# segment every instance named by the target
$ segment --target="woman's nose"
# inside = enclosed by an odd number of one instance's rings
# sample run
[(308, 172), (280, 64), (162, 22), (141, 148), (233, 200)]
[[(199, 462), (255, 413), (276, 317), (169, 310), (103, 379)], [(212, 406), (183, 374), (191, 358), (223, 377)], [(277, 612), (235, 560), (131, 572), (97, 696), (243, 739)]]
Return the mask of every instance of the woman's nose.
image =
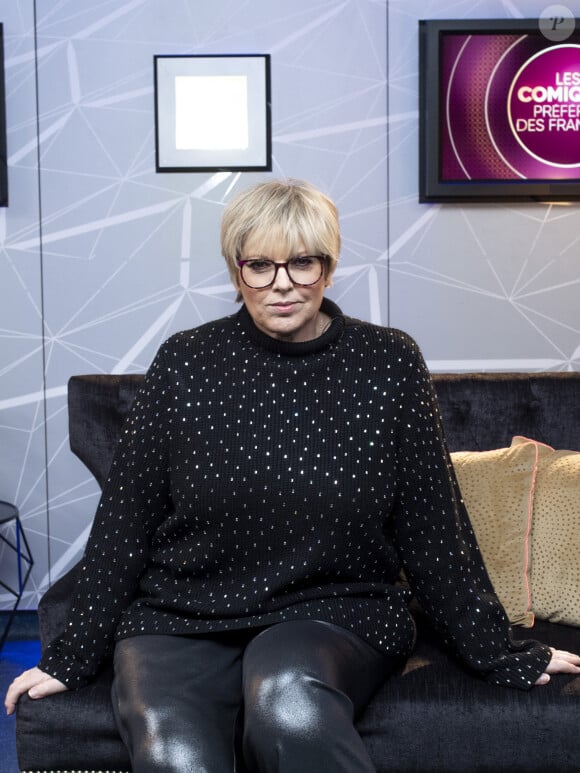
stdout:
[(294, 286), (293, 285), (286, 267), (287, 263), (283, 265), (277, 265), (277, 270), (278, 268), (272, 287), (285, 290), (290, 289)]

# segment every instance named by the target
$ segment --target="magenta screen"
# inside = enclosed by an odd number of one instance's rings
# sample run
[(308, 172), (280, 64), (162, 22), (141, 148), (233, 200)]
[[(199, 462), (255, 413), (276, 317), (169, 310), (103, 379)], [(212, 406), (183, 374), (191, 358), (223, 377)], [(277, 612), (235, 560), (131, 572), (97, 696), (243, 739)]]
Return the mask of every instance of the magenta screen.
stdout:
[(450, 32), (440, 35), (440, 178), (442, 182), (522, 180), (577, 180), (580, 176), (580, 42), (576, 35), (564, 43), (552, 44), (541, 34), (460, 34)]

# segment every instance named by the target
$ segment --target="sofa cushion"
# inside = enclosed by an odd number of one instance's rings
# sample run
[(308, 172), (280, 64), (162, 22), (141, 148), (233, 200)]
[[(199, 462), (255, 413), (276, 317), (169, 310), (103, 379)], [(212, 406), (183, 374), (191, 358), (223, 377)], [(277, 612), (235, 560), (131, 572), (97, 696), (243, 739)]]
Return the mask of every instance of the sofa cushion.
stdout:
[(25, 694), (19, 701), (17, 716), (17, 752), (20, 769), (24, 771), (113, 771), (117, 773), (130, 770), (129, 755), (117, 731), (110, 696), (113, 672), (110, 662), (91, 684), (78, 690), (62, 692), (39, 700), (32, 700)]
[[(488, 684), (474, 677), (448, 656), (443, 646), (424, 629), (420, 628), (417, 648), (401, 673), (387, 679), (359, 721), (358, 729), (379, 773), (409, 773), (414, 770), (423, 773), (545, 773), (577, 773), (580, 756), (580, 735), (577, 731), (577, 706), (580, 695), (580, 677), (572, 675), (557, 675), (546, 685), (526, 692)], [(537, 620), (532, 630), (520, 627), (513, 630), (516, 638), (536, 638), (561, 649), (576, 650), (578, 642), (578, 629)]]
[[(577, 730), (580, 677), (573, 675), (556, 675), (547, 685), (526, 692), (488, 684), (464, 670), (449, 654), (428, 625), (419, 620), (419, 635), (416, 650), (406, 664), (386, 680), (357, 721), (357, 727), (379, 773), (408, 773), (415, 770), (424, 773), (547, 773), (577, 773), (580, 756), (580, 735)], [(17, 714), (18, 755), (21, 771), (129, 771), (130, 765), (127, 752), (117, 733), (110, 698), (112, 669), (109, 665), (90, 686), (35, 701), (23, 696)], [(577, 650), (579, 629), (538, 620), (532, 631), (519, 627), (513, 631), (516, 638), (536, 638), (561, 649)]]
[(538, 465), (533, 503), (531, 538), (530, 580), (533, 612), (540, 618), (551, 621), (580, 626), (580, 452), (565, 450), (555, 450), (549, 446), (521, 437), (515, 437), (511, 443), (514, 448), (536, 448), (538, 455)]
[(475, 531), (492, 584), (512, 623), (525, 626), (533, 625), (528, 568), (529, 562), (529, 540), (532, 506), (532, 499), (538, 451), (533, 444), (524, 444), (513, 447), (480, 452), (465, 451), (452, 453), (451, 457), (462, 495)]

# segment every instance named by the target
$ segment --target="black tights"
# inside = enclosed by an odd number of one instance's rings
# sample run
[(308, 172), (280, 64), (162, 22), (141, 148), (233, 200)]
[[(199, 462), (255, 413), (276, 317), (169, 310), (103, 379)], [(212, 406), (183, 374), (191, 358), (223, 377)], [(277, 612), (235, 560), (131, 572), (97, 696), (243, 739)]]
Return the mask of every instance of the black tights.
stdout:
[(233, 633), (208, 637), (146, 636), (124, 639), (116, 645), (113, 702), (118, 728), (131, 756), (133, 773), (303, 773), (307, 771), (331, 771), (335, 773), (374, 773), (375, 768), (352, 722), (396, 663), (346, 630), (324, 622), (301, 620), (274, 625), (257, 634)]

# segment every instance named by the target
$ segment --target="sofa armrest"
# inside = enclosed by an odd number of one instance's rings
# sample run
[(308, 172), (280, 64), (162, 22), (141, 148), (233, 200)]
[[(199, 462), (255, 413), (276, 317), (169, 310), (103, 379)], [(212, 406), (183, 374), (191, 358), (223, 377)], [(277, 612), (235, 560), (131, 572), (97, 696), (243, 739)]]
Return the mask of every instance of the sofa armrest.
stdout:
[(53, 584), (43, 595), (39, 602), (38, 615), (41, 645), (43, 649), (58, 635), (64, 630), (70, 608), (73, 590), (80, 571), (81, 562), (79, 562)]

